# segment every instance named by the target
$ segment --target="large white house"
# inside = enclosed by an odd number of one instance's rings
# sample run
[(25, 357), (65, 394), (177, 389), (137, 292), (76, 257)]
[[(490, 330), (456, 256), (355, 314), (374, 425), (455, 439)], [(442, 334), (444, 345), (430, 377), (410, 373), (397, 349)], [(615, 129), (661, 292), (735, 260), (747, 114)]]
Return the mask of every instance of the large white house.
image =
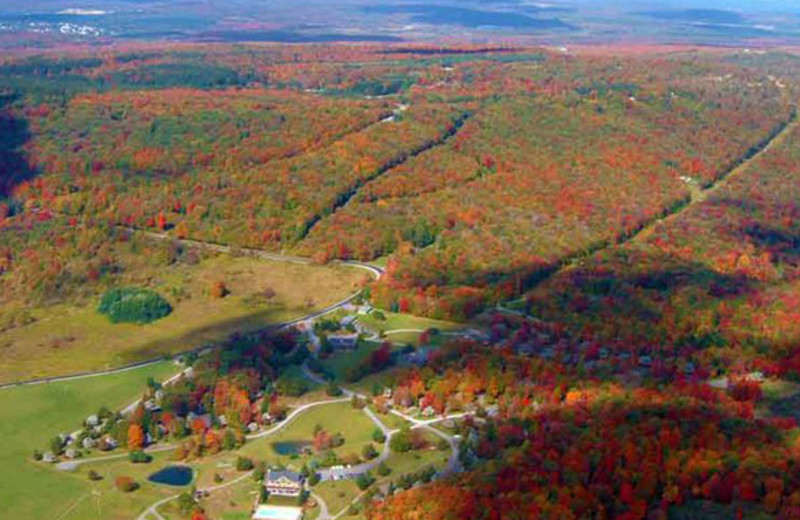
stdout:
[(270, 495), (283, 496), (299, 496), (303, 489), (304, 480), (302, 476), (294, 472), (286, 470), (269, 470), (265, 476), (264, 485), (267, 491)]

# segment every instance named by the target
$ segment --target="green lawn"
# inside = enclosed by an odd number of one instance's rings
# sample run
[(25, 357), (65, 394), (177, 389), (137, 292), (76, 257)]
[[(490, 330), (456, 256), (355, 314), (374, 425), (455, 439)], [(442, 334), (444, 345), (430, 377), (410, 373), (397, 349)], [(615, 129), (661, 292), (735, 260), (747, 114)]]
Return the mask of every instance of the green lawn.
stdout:
[[(134, 517), (158, 500), (189, 490), (191, 486), (177, 487), (153, 484), (148, 481), (147, 477), (154, 472), (173, 463), (170, 452), (156, 454), (152, 462), (144, 464), (134, 464), (125, 459), (119, 459), (82, 465), (77, 471), (64, 474), (64, 478), (71, 478), (80, 482), (88, 482), (88, 471), (93, 470), (104, 476), (102, 480), (90, 483), (90, 496), (80, 502), (71, 510), (62, 516), (62, 520), (106, 519), (111, 520), (126, 520)], [(129, 493), (122, 493), (114, 487), (114, 478), (125, 475), (132, 478), (141, 486), (136, 491)]]
[(328, 507), (329, 513), (334, 516), (347, 507), (353, 499), (361, 493), (361, 492), (353, 480), (344, 480), (340, 481), (329, 481), (320, 483), (312, 489), (318, 495), (324, 500)]
[[(371, 442), (371, 435), (375, 427), (374, 423), (369, 419), (363, 411), (352, 408), (350, 404), (345, 402), (319, 406), (311, 409), (299, 415), (291, 424), (274, 435), (248, 443), (240, 451), (243, 455), (272, 464), (282, 464), (299, 469), (305, 461), (309, 460), (310, 456), (303, 456), (293, 459), (289, 456), (277, 454), (273, 448), (273, 443), (277, 442), (298, 441), (312, 441), (316, 425), (320, 425), (331, 434), (341, 433), (345, 441), (344, 445), (335, 449), (336, 454), (341, 457), (351, 453), (360, 456), (364, 446)], [(380, 446), (376, 445), (376, 449), (380, 450)]]
[(337, 351), (332, 354), (326, 359), (322, 361), (322, 364), (328, 372), (332, 374), (338, 382), (346, 382), (346, 375), (349, 369), (360, 364), (375, 350), (380, 346), (380, 343), (369, 341), (359, 340), (357, 349), (352, 351)]
[[(385, 316), (386, 320), (378, 320), (371, 314), (367, 316), (359, 316), (359, 321), (363, 324), (376, 332), (406, 329), (413, 329), (426, 330), (430, 328), (436, 328), (443, 331), (451, 331), (465, 328), (463, 324), (414, 316), (408, 314), (394, 313), (380, 310)], [(390, 336), (389, 339), (396, 341), (395, 337)]]
[(441, 451), (434, 449), (425, 449), (427, 450), (411, 451), (404, 453), (392, 453), (385, 463), (392, 472), (386, 478), (396, 482), (403, 475), (413, 473), (429, 466), (433, 466), (438, 470), (446, 466), (447, 461), (451, 453), (450, 450), (445, 451)]
[[(3, 332), (0, 336), (0, 382), (74, 373), (121, 365), (187, 350), (223, 340), (233, 334), (262, 329), (270, 324), (301, 316), (339, 301), (354, 292), (365, 275), (363, 271), (341, 266), (311, 266), (224, 255), (206, 259), (196, 265), (181, 265), (151, 273), (133, 273), (139, 277), (146, 275), (149, 285), (169, 300), (174, 309), (169, 316), (147, 325), (113, 324), (96, 311), (96, 302), (81, 306), (65, 304), (33, 310), (39, 321)], [(213, 298), (208, 291), (215, 281), (223, 281), (231, 293), (224, 298)], [(262, 296), (267, 289), (273, 294), (268, 300)], [(141, 285), (145, 283), (136, 278), (130, 284)]]
[[(18, 387), (0, 391), (0, 439), (3, 449), (0, 453), (0, 466), (5, 474), (0, 489), (1, 517), (9, 519), (59, 519), (71, 505), (81, 499), (87, 500), (91, 487), (89, 481), (77, 476), (58, 472), (55, 468), (32, 462), (31, 455), (34, 449), (47, 449), (50, 439), (59, 432), (71, 432), (78, 428), (82, 420), (103, 405), (119, 409), (134, 399), (144, 387), (147, 378), (164, 379), (176, 371), (175, 365), (167, 361), (157, 364), (118, 374), (65, 382)], [(84, 516), (90, 518), (106, 520), (108, 516)]]
[(410, 422), (394, 414), (390, 413), (385, 414), (381, 414), (377, 412), (374, 407), (371, 408), (381, 422), (390, 429), (399, 429)]

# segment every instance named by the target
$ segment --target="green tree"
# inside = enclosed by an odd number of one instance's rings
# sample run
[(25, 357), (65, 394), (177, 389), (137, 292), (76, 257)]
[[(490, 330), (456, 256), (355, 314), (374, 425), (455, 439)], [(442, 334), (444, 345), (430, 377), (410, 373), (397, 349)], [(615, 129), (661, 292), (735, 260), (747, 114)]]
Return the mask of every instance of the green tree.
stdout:
[(194, 508), (196, 504), (193, 494), (188, 492), (184, 492), (179, 495), (177, 500), (179, 509), (184, 516), (189, 515)]
[(368, 471), (361, 474), (356, 478), (356, 483), (360, 490), (366, 490), (375, 480), (373, 476)]
[(371, 443), (364, 446), (362, 450), (362, 456), (367, 460), (371, 460), (378, 456), (378, 453), (374, 446)]
[(377, 471), (378, 475), (383, 476), (387, 476), (391, 473), (391, 469), (384, 463), (386, 462), (381, 462), (377, 467)]
[(231, 429), (227, 429), (223, 437), (223, 449), (227, 451), (231, 451), (235, 449), (237, 444), (235, 435)]
[(241, 456), (237, 458), (236, 465), (236, 469), (239, 471), (248, 471), (254, 469), (254, 464), (252, 460), (246, 457)]
[(404, 425), (400, 430), (400, 431), (393, 435), (390, 441), (390, 447), (393, 452), (404, 453), (410, 451), (413, 446), (411, 432), (408, 425)]

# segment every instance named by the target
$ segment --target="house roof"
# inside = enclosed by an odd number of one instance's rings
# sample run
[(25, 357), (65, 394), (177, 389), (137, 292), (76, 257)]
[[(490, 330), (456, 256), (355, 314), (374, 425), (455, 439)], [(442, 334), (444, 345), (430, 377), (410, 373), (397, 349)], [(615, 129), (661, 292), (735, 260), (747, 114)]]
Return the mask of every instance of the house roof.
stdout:
[(267, 481), (276, 481), (282, 478), (286, 478), (291, 481), (297, 483), (302, 483), (302, 477), (298, 473), (288, 470), (269, 470), (267, 474)]

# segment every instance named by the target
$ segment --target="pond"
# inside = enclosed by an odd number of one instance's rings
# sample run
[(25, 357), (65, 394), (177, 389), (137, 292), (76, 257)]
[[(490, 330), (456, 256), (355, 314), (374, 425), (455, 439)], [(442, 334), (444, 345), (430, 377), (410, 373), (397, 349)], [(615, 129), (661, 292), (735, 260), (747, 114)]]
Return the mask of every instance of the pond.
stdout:
[(191, 468), (187, 466), (168, 466), (152, 474), (148, 478), (148, 480), (154, 483), (175, 486), (184, 486), (191, 483), (193, 476), (193, 472)]
[(302, 453), (304, 449), (310, 447), (313, 443), (306, 441), (285, 441), (281, 442), (275, 442), (271, 444), (272, 448), (278, 455), (289, 456)]

